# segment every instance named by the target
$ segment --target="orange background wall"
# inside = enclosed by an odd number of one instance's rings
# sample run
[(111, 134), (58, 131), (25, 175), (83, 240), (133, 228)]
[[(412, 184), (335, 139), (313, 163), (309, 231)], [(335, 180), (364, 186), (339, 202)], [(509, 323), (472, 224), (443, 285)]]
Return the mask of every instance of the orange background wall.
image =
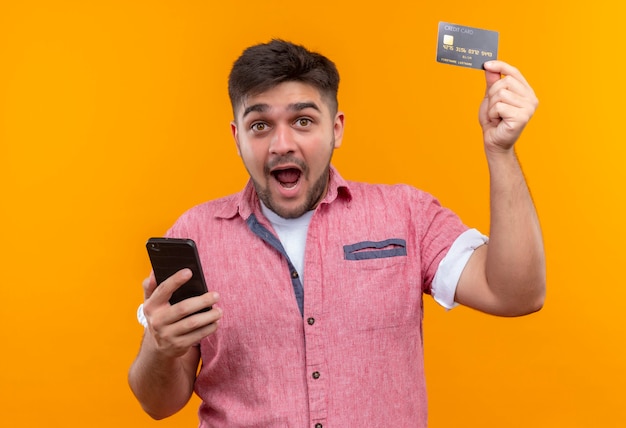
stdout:
[(333, 161), (346, 178), (389, 183), (406, 182), (432, 192), (473, 226), (488, 231), (488, 182), (476, 115), (484, 84), (482, 72), (435, 63), (437, 22), (441, 20), (500, 31), (500, 58), (520, 67), (542, 101), (518, 148), (543, 223), (548, 260), (549, 293), (544, 311), (522, 319), (497, 319), (462, 308), (447, 313), (428, 299), (426, 304), (425, 335), (431, 427), (619, 427), (626, 421), (623, 387), (626, 383), (624, 252), (625, 83), (621, 64), (626, 44), (622, 26), (625, 15), (620, 2), (527, 1), (523, 2), (413, 1), (368, 2), (324, 0), (308, 3), (280, 1), (5, 1), (0, 2), (0, 171), (1, 195), (0, 412), (3, 427), (195, 427), (197, 399), (173, 418), (157, 424), (143, 414), (126, 385), (126, 372), (137, 351), (142, 330), (135, 320), (135, 308), (142, 298), (141, 281), (150, 271), (143, 243), (149, 236), (162, 234), (182, 211), (194, 204), (238, 190), (247, 180), (229, 133), (230, 112), (225, 84), (230, 65), (246, 46), (278, 37), (300, 42), (335, 59), (341, 73), (340, 104), (347, 117), (344, 143)]

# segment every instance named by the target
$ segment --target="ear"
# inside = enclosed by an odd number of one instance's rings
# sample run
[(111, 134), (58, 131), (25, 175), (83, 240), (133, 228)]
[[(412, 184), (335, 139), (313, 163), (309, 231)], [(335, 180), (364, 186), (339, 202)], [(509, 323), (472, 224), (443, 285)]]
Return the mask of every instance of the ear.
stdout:
[(334, 122), (334, 127), (333, 127), (335, 142), (334, 147), (335, 149), (340, 147), (342, 142), (344, 127), (344, 116), (343, 112), (337, 112)]
[(241, 157), (241, 152), (239, 143), (238, 138), (238, 130), (235, 121), (231, 121), (230, 125), (231, 127), (231, 132), (237, 148), (237, 152), (240, 157)]

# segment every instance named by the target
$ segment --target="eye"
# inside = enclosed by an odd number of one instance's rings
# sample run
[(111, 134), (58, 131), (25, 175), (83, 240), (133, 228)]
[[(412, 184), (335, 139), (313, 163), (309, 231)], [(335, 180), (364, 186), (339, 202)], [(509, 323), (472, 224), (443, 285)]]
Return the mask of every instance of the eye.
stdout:
[(256, 122), (251, 125), (251, 129), (256, 132), (262, 132), (266, 130), (267, 130), (268, 127), (266, 123), (262, 122)]
[(312, 124), (312, 120), (308, 118), (299, 118), (295, 121), (295, 125), (299, 127), (306, 127)]

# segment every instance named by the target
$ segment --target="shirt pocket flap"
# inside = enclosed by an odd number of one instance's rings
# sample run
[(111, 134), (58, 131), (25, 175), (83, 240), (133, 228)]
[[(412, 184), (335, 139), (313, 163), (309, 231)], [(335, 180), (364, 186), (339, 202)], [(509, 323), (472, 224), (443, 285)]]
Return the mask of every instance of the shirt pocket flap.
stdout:
[(406, 246), (406, 242), (404, 239), (396, 238), (392, 238), (381, 241), (364, 241), (349, 245), (343, 246), (345, 260), (364, 260), (384, 258), (403, 256), (407, 256)]

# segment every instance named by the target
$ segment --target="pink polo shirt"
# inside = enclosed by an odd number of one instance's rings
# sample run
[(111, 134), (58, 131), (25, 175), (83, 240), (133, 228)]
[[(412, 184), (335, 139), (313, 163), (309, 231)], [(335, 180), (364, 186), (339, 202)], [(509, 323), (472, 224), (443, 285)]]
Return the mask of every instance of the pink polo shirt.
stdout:
[(444, 208), (430, 195), (407, 185), (376, 185), (346, 181), (332, 168), (329, 191), (311, 219), (306, 242), (303, 282), (298, 276), (266, 218), (262, 214), (254, 188), (249, 182), (241, 193), (200, 205), (186, 212), (168, 232), (168, 236), (192, 238), (196, 241), (209, 288), (219, 292), (224, 313), (219, 330), (201, 342), (202, 365), (194, 388), (203, 401), (199, 410), (200, 427), (427, 427), (427, 406), (422, 343), (423, 293), (428, 293), (438, 266), (457, 237), (467, 229), (452, 212)]

